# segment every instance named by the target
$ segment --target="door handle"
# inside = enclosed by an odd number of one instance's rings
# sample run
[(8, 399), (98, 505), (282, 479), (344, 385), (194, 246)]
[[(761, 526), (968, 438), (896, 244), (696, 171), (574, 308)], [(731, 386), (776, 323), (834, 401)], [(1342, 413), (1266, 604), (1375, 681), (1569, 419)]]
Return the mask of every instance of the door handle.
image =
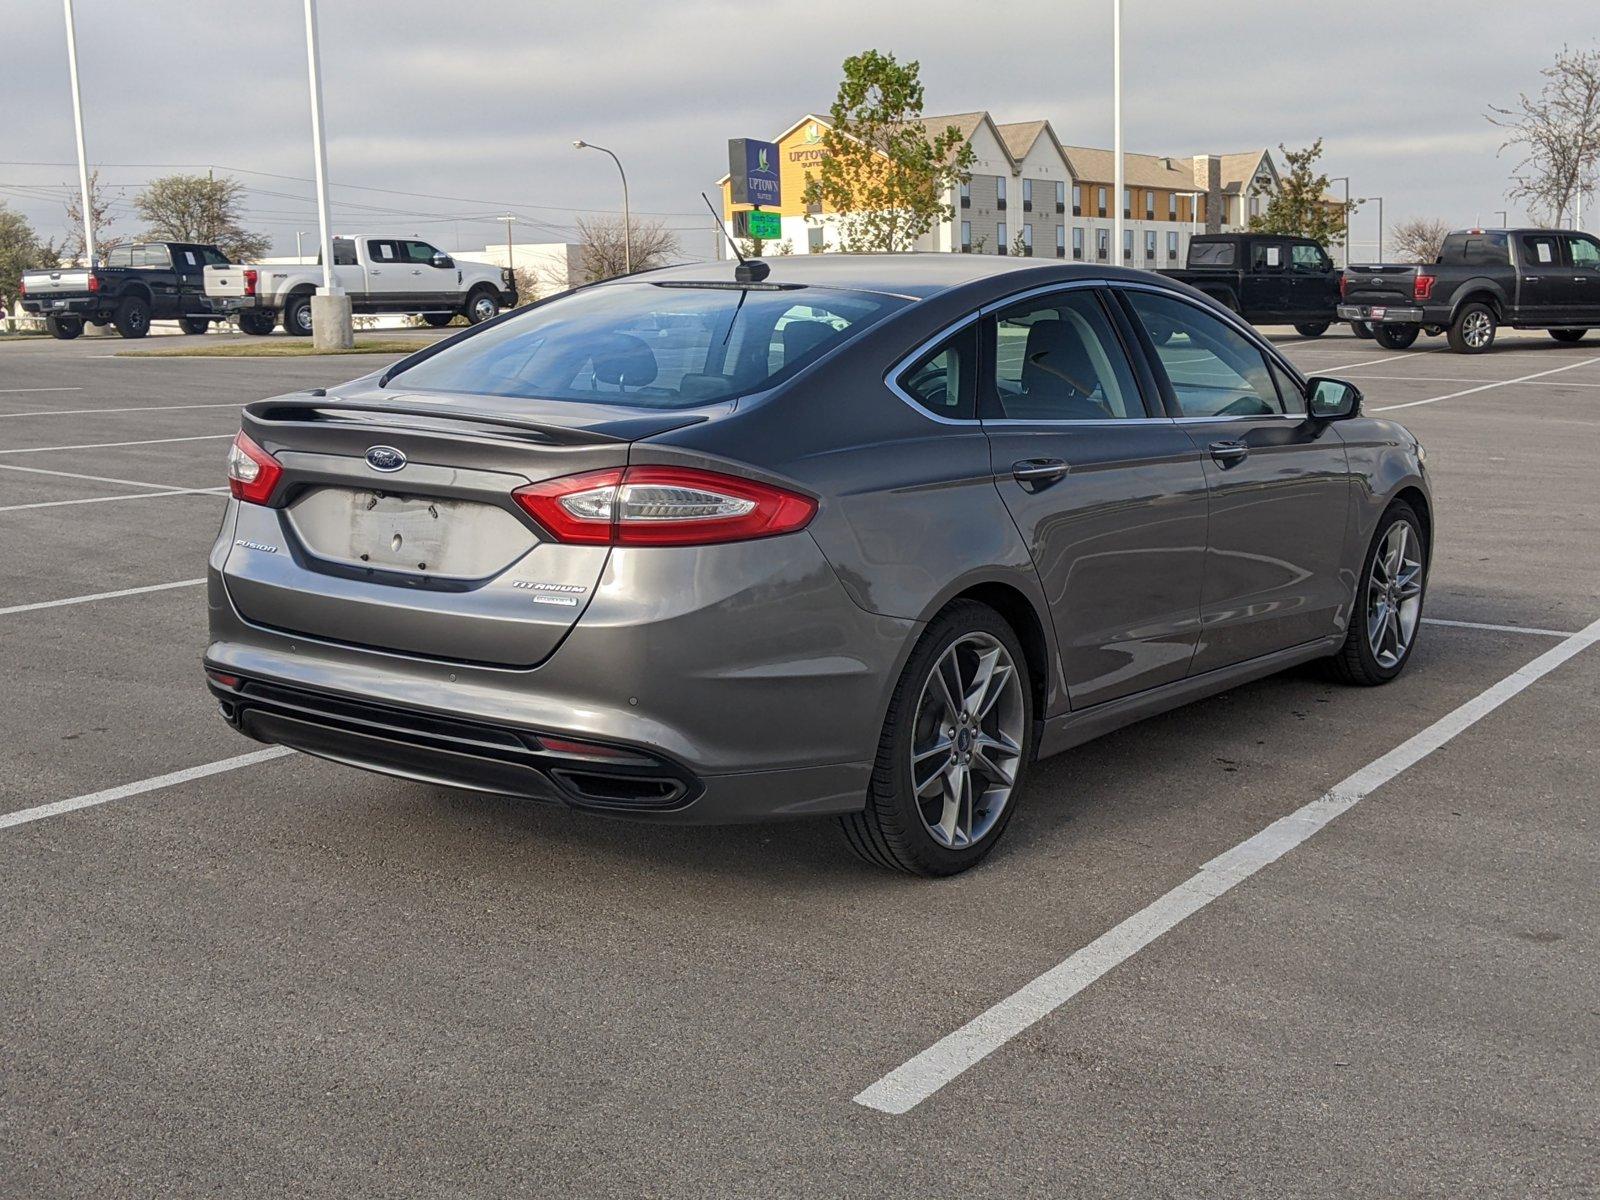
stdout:
[(1249, 453), (1248, 447), (1239, 441), (1218, 441), (1210, 444), (1209, 449), (1210, 456), (1221, 466), (1227, 468), (1238, 464), (1246, 459)]
[(1070, 471), (1070, 466), (1064, 459), (1022, 459), (1012, 465), (1012, 474), (1015, 480), (1024, 486), (1031, 485), (1042, 486), (1058, 481)]

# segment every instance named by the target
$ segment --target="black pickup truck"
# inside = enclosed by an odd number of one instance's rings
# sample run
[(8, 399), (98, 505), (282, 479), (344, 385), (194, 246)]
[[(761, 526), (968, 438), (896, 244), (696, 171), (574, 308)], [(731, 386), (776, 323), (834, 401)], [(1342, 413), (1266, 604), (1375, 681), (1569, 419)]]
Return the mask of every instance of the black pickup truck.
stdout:
[(1338, 303), (1340, 274), (1323, 248), (1313, 239), (1269, 234), (1247, 233), (1196, 236), (1190, 240), (1186, 267), (1158, 272), (1193, 286), (1256, 325), (1291, 324), (1305, 337), (1321, 336), (1335, 319), (1335, 308)]
[(227, 257), (214, 245), (172, 242), (152, 242), (117, 247), (106, 253), (102, 262), (93, 268), (75, 267), (26, 271), (21, 280), (23, 310), (45, 318), (48, 330), (55, 338), (72, 339), (80, 335), (86, 322), (101, 326), (112, 324), (125, 339), (146, 336), (152, 320), (176, 320), (186, 334), (204, 334), (210, 322), (224, 319), (223, 314), (214, 311), (204, 291), (204, 267), (227, 264)]
[(1499, 326), (1547, 330), (1557, 341), (1575, 343), (1591, 328), (1600, 328), (1600, 242), (1587, 233), (1542, 229), (1467, 229), (1448, 234), (1435, 263), (1418, 265), (1354, 265), (1343, 274), (1340, 319), (1370, 322), (1377, 341), (1389, 349), (1404, 349), (1416, 341), (1420, 330), (1432, 336), (1447, 332), (1450, 349), (1462, 353), (1482, 353), (1492, 347)]

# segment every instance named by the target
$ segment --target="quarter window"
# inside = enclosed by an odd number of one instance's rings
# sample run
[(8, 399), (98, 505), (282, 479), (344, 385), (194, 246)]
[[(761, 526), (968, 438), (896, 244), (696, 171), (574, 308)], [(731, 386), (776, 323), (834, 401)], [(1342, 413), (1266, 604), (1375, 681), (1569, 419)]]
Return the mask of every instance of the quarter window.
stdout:
[(993, 380), (998, 406), (1006, 419), (1038, 421), (1132, 419), (1145, 417), (1139, 393), (1117, 337), (1097, 297), (1090, 290), (1078, 289), (1024, 302), (1000, 314), (995, 323), (995, 364)]
[(905, 369), (897, 378), (898, 388), (916, 404), (934, 415), (949, 419), (975, 419), (977, 324), (973, 323)]
[(1190, 417), (1268, 416), (1286, 412), (1260, 349), (1221, 320), (1184, 301), (1139, 290), (1129, 290), (1124, 293), (1154, 345), (1159, 363), (1177, 399), (1180, 415)]

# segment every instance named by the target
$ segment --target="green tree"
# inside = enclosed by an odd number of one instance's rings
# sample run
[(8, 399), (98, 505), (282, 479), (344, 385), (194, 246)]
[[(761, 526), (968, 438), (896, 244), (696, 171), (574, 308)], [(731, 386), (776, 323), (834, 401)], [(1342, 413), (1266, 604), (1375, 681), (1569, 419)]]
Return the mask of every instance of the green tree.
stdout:
[(0, 204), (0, 319), (7, 314), (17, 295), (21, 275), (26, 270), (58, 265), (58, 258), (54, 246), (40, 241), (34, 229), (24, 217)]
[(1329, 199), (1330, 181), (1326, 175), (1316, 171), (1314, 165), (1322, 152), (1322, 138), (1318, 139), (1308, 147), (1292, 152), (1280, 143), (1286, 169), (1276, 189), (1258, 182), (1252, 194), (1268, 198), (1265, 209), (1249, 221), (1251, 231), (1306, 237), (1315, 240), (1326, 249), (1331, 241), (1343, 241), (1349, 215), (1356, 203)]
[(138, 193), (133, 203), (148, 227), (142, 236), (147, 240), (209, 243), (217, 245), (233, 262), (249, 261), (265, 255), (271, 247), (270, 237), (243, 229), (244, 186), (238, 180), (200, 175), (175, 174), (153, 180)]
[(945, 197), (954, 185), (964, 179), (976, 155), (954, 125), (933, 134), (922, 121), (924, 94), (917, 60), (900, 65), (892, 55), (869, 50), (843, 61), (844, 77), (830, 111), (831, 125), (822, 138), (824, 156), (805, 190), (805, 203), (824, 207), (836, 213), (841, 248), (850, 251), (898, 251), (911, 249), (917, 238), (954, 214)]

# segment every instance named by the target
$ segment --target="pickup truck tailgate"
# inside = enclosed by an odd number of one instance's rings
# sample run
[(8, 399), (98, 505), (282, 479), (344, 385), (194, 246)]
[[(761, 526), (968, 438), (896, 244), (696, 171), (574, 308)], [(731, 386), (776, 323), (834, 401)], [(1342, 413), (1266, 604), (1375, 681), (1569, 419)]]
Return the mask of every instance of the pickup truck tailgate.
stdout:
[(90, 272), (85, 269), (69, 269), (59, 270), (37, 270), (24, 272), (22, 282), (27, 295), (35, 297), (57, 294), (86, 294), (90, 289)]
[(204, 267), (204, 289), (206, 296), (214, 298), (238, 298), (255, 294), (256, 268), (230, 264), (223, 266), (212, 265)]
[(1344, 278), (1343, 297), (1347, 302), (1359, 304), (1384, 303), (1411, 303), (1414, 298), (1414, 287), (1418, 269), (1415, 265), (1358, 264), (1347, 268)]

